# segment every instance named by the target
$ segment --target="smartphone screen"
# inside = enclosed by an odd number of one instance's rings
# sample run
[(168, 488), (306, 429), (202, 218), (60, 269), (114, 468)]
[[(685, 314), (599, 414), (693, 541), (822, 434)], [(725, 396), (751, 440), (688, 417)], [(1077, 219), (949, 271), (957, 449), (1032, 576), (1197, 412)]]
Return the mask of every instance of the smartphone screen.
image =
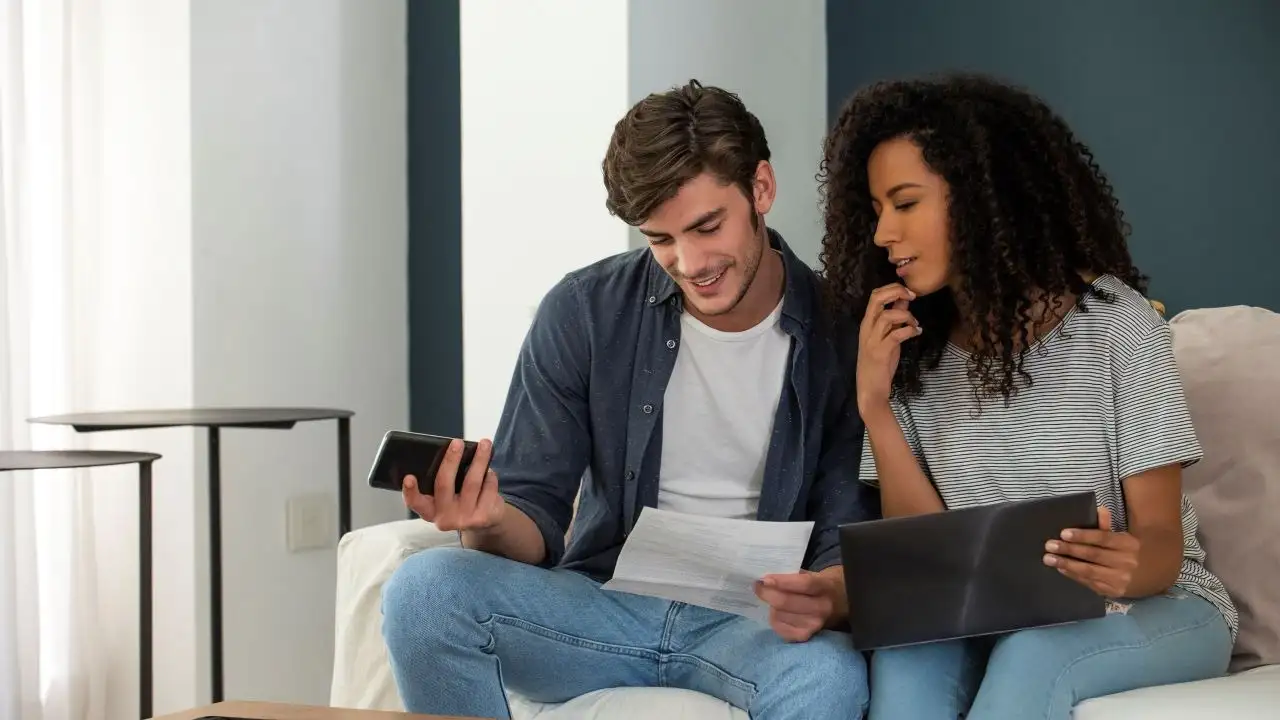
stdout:
[[(452, 439), (448, 437), (402, 431), (389, 431), (384, 437), (370, 471), (368, 482), (371, 487), (398, 492), (402, 491), (405, 475), (413, 475), (417, 479), (419, 492), (429, 495), (434, 494), (437, 472)], [(455, 491), (459, 493), (477, 447), (475, 442), (465, 441), (463, 453), (455, 479)]]

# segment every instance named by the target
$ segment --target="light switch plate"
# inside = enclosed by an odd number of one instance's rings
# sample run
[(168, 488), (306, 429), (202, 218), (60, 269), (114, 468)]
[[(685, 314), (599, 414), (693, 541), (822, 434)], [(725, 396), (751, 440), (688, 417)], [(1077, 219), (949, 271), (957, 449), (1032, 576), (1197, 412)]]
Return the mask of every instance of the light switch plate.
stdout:
[(336, 536), (336, 511), (330, 495), (321, 493), (292, 496), (286, 503), (286, 541), (289, 552), (300, 552), (331, 547)]

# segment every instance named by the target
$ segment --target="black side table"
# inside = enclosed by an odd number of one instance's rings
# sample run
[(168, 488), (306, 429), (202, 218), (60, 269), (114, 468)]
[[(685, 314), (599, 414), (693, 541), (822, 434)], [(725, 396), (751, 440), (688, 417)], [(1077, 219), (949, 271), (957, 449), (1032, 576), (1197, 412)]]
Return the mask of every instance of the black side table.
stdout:
[(139, 640), (140, 718), (152, 717), (153, 648), (152, 639), (153, 608), (152, 574), (152, 463), (162, 456), (154, 453), (118, 451), (78, 450), (74, 451), (0, 451), (0, 472), (83, 468), (119, 465), (136, 463), (139, 467), (139, 605), (140, 636)]
[(34, 418), (28, 422), (72, 426), (77, 432), (93, 432), (180, 427), (205, 427), (208, 432), (208, 476), (210, 552), (211, 689), (213, 704), (224, 700), (224, 675), (223, 652), (220, 481), (220, 428), (291, 429), (297, 422), (337, 420), (338, 461), (339, 539), (350, 530), (350, 418), (354, 413), (350, 410), (322, 408), (235, 407), (200, 408), (82, 413)]

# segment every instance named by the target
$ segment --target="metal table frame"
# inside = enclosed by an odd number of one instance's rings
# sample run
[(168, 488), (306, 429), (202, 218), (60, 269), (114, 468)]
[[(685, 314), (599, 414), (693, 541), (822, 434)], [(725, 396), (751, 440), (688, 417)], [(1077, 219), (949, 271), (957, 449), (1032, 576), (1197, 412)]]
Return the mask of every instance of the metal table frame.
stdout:
[(28, 422), (44, 424), (67, 425), (82, 433), (182, 427), (203, 427), (207, 429), (208, 457), (211, 670), (211, 703), (224, 701), (224, 668), (221, 504), (220, 429), (227, 428), (288, 430), (299, 422), (337, 420), (338, 468), (338, 539), (350, 531), (351, 503), (350, 418), (355, 414), (350, 410), (319, 408), (212, 407), (180, 409), (82, 413), (32, 418)]
[[(153, 666), (153, 590), (152, 463), (162, 455), (147, 452), (85, 450), (12, 451), (0, 452), (0, 472), (14, 472), (61, 469), (83, 469), (131, 464), (138, 464), (139, 506), (139, 692), (140, 717), (144, 719), (152, 717), (154, 671)], [(11, 458), (35, 459), (48, 458), (48, 463), (34, 463), (4, 462)]]

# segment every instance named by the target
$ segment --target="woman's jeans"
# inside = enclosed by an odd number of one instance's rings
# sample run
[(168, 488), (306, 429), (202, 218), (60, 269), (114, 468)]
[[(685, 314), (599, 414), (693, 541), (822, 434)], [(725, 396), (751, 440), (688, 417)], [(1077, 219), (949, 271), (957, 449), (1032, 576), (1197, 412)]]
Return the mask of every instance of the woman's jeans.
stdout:
[(997, 637), (939, 642), (873, 652), (870, 670), (870, 720), (1041, 720), (1066, 720), (1079, 701), (1143, 687), (1198, 680), (1222, 675), (1227, 670), (1232, 648), (1231, 633), (1219, 610), (1206, 600), (1176, 588), (1165, 594), (1131, 602), (1127, 612), (1072, 624), (1025, 630)]

